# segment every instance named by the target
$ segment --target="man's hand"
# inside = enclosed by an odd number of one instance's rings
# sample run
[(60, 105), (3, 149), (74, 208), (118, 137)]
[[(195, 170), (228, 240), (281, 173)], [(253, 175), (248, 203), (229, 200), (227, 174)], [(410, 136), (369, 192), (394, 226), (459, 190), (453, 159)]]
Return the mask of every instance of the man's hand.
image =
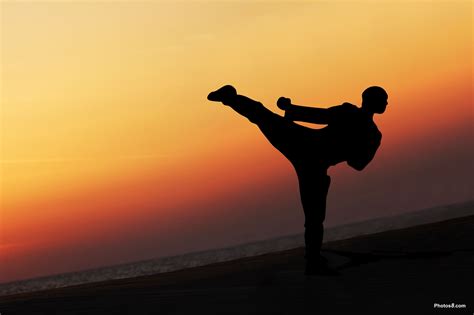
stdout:
[(291, 105), (291, 100), (290, 98), (280, 97), (277, 101), (277, 106), (282, 110), (286, 111), (292, 104)]

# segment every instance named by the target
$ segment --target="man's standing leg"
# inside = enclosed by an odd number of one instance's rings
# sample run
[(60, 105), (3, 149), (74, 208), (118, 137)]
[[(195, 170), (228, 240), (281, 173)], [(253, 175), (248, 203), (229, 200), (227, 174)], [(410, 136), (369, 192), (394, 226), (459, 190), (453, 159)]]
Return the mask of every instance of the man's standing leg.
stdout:
[(326, 212), (326, 200), (330, 184), (330, 177), (326, 174), (326, 169), (314, 170), (307, 167), (300, 167), (296, 167), (299, 184), (301, 200), (305, 216), (305, 246), (306, 274), (310, 275), (315, 274), (334, 274), (328, 268), (325, 259), (321, 256), (320, 252), (323, 239), (324, 228), (323, 224)]

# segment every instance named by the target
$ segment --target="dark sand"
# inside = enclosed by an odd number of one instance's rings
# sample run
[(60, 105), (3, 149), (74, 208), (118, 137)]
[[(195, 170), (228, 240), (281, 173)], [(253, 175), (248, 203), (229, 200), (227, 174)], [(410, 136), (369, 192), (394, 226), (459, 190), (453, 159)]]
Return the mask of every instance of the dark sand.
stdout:
[[(447, 221), (327, 243), (324, 246), (324, 253), (332, 266), (342, 272), (339, 277), (303, 276), (304, 265), (302, 248), (184, 270), (136, 278), (116, 280), (37, 292), (0, 297), (0, 315), (26, 314), (302, 314), (474, 314), (474, 215)], [(466, 309), (433, 308), (435, 304), (466, 304)]]

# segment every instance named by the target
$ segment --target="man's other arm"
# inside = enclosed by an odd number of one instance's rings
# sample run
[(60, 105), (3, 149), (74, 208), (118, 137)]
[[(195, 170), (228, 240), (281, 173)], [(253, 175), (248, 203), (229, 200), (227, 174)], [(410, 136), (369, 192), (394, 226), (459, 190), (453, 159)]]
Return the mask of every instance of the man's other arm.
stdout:
[(373, 159), (381, 143), (381, 133), (378, 133), (376, 138), (371, 141), (365, 149), (361, 149), (358, 153), (347, 160), (347, 164), (354, 169), (358, 171), (362, 171)]

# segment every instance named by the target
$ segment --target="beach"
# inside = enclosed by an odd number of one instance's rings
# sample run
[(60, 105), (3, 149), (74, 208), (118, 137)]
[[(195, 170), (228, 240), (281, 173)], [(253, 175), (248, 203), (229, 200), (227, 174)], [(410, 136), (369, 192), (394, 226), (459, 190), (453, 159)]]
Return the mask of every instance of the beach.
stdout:
[(5, 314), (199, 314), (400, 314), (442, 314), (448, 312), (459, 314), (472, 314), (474, 299), (472, 292), (474, 256), (474, 215), (406, 228), (359, 236), (343, 240), (325, 242), (323, 254), (328, 259), (331, 266), (341, 272), (337, 277), (304, 276), (303, 247), (169, 272), (126, 279), (119, 279), (26, 293), (14, 294), (0, 297), (0, 313)]

